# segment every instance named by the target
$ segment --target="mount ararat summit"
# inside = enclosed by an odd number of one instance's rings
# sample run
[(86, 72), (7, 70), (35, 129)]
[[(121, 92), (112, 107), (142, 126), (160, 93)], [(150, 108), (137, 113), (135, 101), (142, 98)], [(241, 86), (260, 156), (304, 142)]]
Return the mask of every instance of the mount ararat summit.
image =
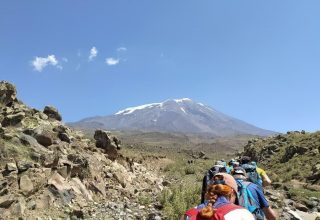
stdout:
[(155, 103), (132, 107), (122, 110), (112, 115), (87, 118), (77, 122), (69, 123), (70, 126), (76, 127), (82, 129), (102, 129), (128, 131), (157, 132), (169, 132), (189, 134), (205, 134), (217, 136), (248, 135), (253, 135), (266, 136), (274, 134), (274, 132), (259, 128), (237, 119), (226, 115), (206, 105), (194, 101), (188, 98), (181, 99), (168, 100), (160, 103)]

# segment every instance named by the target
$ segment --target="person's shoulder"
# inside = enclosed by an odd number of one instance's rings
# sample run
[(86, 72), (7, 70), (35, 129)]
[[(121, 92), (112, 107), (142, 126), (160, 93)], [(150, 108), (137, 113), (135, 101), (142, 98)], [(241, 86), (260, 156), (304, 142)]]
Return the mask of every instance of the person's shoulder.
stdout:
[(257, 167), (256, 168), (256, 169), (259, 175), (261, 175), (266, 174), (265, 170), (261, 168)]
[(261, 186), (260, 186), (256, 184), (251, 182), (247, 182), (249, 191), (251, 189), (257, 191), (262, 191), (262, 190)]

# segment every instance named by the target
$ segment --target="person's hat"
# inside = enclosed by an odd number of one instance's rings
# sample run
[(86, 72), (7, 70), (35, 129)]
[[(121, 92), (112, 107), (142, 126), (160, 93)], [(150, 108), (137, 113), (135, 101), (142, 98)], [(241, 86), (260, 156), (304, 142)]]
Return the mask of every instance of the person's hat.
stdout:
[(233, 189), (234, 189), (235, 192), (238, 192), (238, 187), (235, 179), (230, 174), (224, 173), (218, 173), (213, 177), (220, 177), (222, 178), (213, 184), (224, 184), (229, 186)]
[(241, 175), (246, 176), (246, 172), (245, 169), (244, 169), (241, 167), (235, 167), (232, 173), (234, 175)]
[(236, 167), (240, 165), (241, 164), (237, 161), (233, 163), (233, 167)]

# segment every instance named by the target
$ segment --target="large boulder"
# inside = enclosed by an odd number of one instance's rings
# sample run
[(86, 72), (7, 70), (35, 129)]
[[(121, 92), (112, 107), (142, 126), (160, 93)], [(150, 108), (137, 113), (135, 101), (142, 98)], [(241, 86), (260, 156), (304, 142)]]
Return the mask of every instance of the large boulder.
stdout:
[(116, 159), (118, 156), (117, 148), (118, 140), (116, 144), (115, 142), (115, 139), (110, 137), (108, 133), (106, 131), (100, 130), (96, 130), (94, 136), (95, 141), (96, 139), (96, 147), (99, 148), (103, 149), (110, 159)]
[(35, 139), (36, 139), (38, 143), (46, 147), (47, 147), (53, 144), (53, 141), (52, 134), (48, 132), (45, 131), (40, 133), (36, 135), (35, 134)]
[(22, 192), (24, 195), (28, 195), (33, 191), (34, 187), (32, 182), (28, 176), (26, 175), (22, 175), (20, 178), (20, 183), (19, 181), (20, 187), (20, 188)]
[(45, 113), (49, 118), (54, 119), (60, 121), (62, 120), (62, 118), (60, 114), (56, 108), (52, 106), (45, 106), (43, 113)]
[(0, 105), (7, 106), (13, 105), (11, 104), (16, 101), (17, 101), (16, 94), (17, 94), (15, 86), (6, 81), (0, 81)]
[(26, 130), (24, 132), (25, 134), (30, 135), (34, 137), (38, 143), (45, 147), (47, 147), (53, 144), (54, 139), (56, 139), (56, 134), (49, 128), (51, 127), (37, 127), (36, 129)]

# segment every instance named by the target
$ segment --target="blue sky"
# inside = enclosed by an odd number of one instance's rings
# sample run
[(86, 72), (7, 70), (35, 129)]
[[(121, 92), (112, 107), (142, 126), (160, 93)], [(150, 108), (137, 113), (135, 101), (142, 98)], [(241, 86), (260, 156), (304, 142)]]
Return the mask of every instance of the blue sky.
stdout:
[(298, 130), (317, 131), (320, 127), (320, 85), (320, 1), (270, 0), (221, 1), (207, 0), (198, 1), (184, 0), (173, 0), (152, 1), (148, 0), (86, 1), (66, 1), (62, 0), (48, 1), (33, 0), (25, 1), (10, 0), (0, 2), (0, 79), (12, 82), (17, 86), (19, 98), (29, 106), (42, 109), (46, 105), (55, 105), (62, 114), (64, 121), (74, 121), (91, 116), (112, 114), (123, 108), (149, 103), (160, 102), (167, 99), (188, 97), (211, 106), (220, 111), (263, 128), (277, 131)]

